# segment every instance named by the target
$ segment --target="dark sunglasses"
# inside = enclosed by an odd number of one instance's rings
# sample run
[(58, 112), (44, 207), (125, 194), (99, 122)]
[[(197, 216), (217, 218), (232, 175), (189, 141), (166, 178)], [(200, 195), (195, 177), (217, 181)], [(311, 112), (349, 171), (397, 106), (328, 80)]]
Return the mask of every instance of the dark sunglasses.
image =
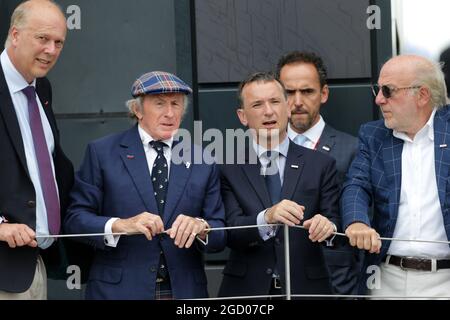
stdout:
[(380, 86), (376, 84), (373, 84), (372, 87), (372, 91), (375, 97), (377, 96), (380, 90), (381, 90), (383, 96), (387, 99), (391, 97), (395, 91), (412, 89), (416, 89), (422, 87), (420, 86), (416, 86), (404, 87), (396, 88), (391, 86), (385, 85)]

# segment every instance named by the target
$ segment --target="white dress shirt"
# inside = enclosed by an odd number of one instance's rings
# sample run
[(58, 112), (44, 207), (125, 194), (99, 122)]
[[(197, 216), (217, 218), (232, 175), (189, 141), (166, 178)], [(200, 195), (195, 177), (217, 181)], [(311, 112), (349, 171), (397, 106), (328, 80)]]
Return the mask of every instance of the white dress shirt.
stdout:
[[(36, 80), (29, 84), (17, 70), (12, 63), (5, 49), (0, 56), (0, 60), (18, 121), (23, 143), (28, 171), (36, 193), (36, 235), (48, 235), (49, 233), (46, 209), (41, 185), (39, 177), (39, 172), (30, 125), (29, 124), (28, 101), (22, 90), (30, 85), (35, 87)], [(39, 109), (42, 124), (50, 158), (53, 161), (52, 154), (55, 148), (53, 133), (40, 101), (36, 94), (36, 98)], [(37, 241), (40, 248), (44, 249), (49, 247), (55, 240), (51, 238), (39, 238)], [(51, 160), (53, 175), (55, 178), (54, 164)], [(54, 182), (58, 193), (57, 183), (55, 179)]]
[[(316, 124), (304, 132), (303, 134), (299, 134), (292, 129), (289, 122), (288, 129), (288, 137), (297, 144), (301, 145), (304, 147), (311, 149), (316, 149), (319, 142), (321, 136), (325, 127), (325, 123), (322, 117), (319, 115), (320, 119)], [(299, 143), (297, 139), (303, 139), (298, 136), (303, 136), (307, 139), (303, 143)]]
[[(416, 134), (413, 140), (403, 133), (394, 131), (393, 135), (404, 141), (402, 156), (401, 192), (398, 216), (393, 237), (407, 239), (421, 239), (447, 241), (438, 193), (435, 166), (434, 130), (433, 126), (436, 110), (434, 110), (425, 126)], [(430, 258), (450, 258), (450, 247), (446, 244), (437, 244), (414, 242), (393, 241), (388, 251), (390, 255)]]

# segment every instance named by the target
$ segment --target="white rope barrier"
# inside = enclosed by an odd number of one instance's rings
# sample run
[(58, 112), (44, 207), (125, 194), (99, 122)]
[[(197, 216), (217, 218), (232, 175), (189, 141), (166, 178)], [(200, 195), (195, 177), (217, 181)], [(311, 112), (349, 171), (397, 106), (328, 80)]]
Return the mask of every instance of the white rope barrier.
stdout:
[[(264, 224), (260, 225), (253, 225), (211, 228), (205, 229), (208, 231), (218, 231), (235, 230), (265, 227), (275, 227), (284, 226), (285, 252), (285, 275), (286, 294), (282, 295), (265, 295), (245, 296), (223, 297), (218, 298), (188, 299), (191, 300), (221, 300), (244, 299), (280, 298), (284, 298), (290, 301), (292, 297), (297, 298), (338, 299), (336, 298), (355, 299), (369, 299), (373, 300), (384, 299), (410, 299), (414, 300), (419, 299), (450, 299), (450, 296), (440, 297), (410, 296), (386, 296), (364, 295), (343, 295), (335, 294), (331, 295), (309, 294), (292, 294), (291, 291), (290, 268), (290, 259), (289, 248), (290, 244), (289, 239), (289, 226), (282, 224)], [(120, 233), (101, 233), (79, 234), (42, 235), (36, 235), (35, 239), (48, 238), (72, 238), (110, 236), (126, 236), (139, 235), (144, 233), (138, 232), (129, 233), (122, 232)], [(397, 238), (379, 237), (379, 240), (384, 241), (392, 241), (415, 242), (427, 243), (450, 244), (450, 241), (431, 240), (421, 239), (407, 239)], [(344, 233), (334, 232), (331, 234), (338, 236), (347, 237)], [(304, 226), (298, 225), (292, 227), (295, 228), (307, 230)]]
[[(139, 232), (127, 233), (123, 232), (121, 233), (101, 233), (79, 234), (71, 234), (49, 235), (38, 235), (35, 237), (36, 239), (45, 238), (71, 238), (84, 237), (107, 236), (126, 236), (139, 235), (144, 233)], [(269, 227), (284, 226), (284, 224), (263, 224), (261, 225), (253, 225), (237, 226), (227, 227), (207, 228), (206, 231), (212, 231), (233, 230), (254, 228), (265, 227)], [(450, 241), (433, 240), (419, 239), (409, 239), (397, 238), (379, 237), (378, 239), (382, 241), (395, 241), (412, 242), (429, 243), (446, 244), (450, 245)], [(338, 236), (347, 237), (345, 233), (334, 232), (331, 234)], [(307, 230), (304, 226), (296, 225), (292, 227)]]

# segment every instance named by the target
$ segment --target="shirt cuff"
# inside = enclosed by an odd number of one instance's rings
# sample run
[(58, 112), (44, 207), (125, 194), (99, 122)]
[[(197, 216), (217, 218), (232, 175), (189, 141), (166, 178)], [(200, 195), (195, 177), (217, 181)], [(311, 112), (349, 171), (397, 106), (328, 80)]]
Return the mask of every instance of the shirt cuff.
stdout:
[[(333, 246), (333, 242), (336, 236), (336, 234), (335, 235), (334, 233), (330, 239), (325, 239), (325, 243), (327, 247), (329, 247)], [(335, 233), (337, 232), (337, 228), (335, 224), (332, 222), (331, 222), (333, 226), (333, 230)]]
[[(266, 241), (275, 236), (277, 228), (276, 227), (268, 226), (259, 226), (258, 229), (260, 235), (263, 240)], [(258, 214), (257, 219), (257, 225), (262, 225), (267, 224), (266, 220), (265, 219), (265, 214), (267, 210), (268, 209), (265, 209)]]
[[(115, 235), (117, 236), (111, 235), (105, 235), (104, 238), (104, 242), (106, 246), (112, 247), (116, 247), (120, 238), (120, 235)], [(119, 219), (120, 218), (110, 218), (105, 225), (104, 232), (106, 234), (111, 234), (112, 232), (112, 226), (115, 221)]]

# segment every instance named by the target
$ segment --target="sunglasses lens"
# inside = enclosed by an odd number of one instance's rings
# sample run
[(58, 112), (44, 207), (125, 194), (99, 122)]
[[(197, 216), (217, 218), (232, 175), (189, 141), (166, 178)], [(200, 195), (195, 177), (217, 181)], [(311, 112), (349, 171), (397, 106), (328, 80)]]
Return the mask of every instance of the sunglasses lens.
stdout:
[(384, 97), (387, 99), (391, 97), (391, 92), (392, 94), (390, 87), (389, 87), (385, 85), (383, 85), (382, 87), (381, 85), (381, 90)]

